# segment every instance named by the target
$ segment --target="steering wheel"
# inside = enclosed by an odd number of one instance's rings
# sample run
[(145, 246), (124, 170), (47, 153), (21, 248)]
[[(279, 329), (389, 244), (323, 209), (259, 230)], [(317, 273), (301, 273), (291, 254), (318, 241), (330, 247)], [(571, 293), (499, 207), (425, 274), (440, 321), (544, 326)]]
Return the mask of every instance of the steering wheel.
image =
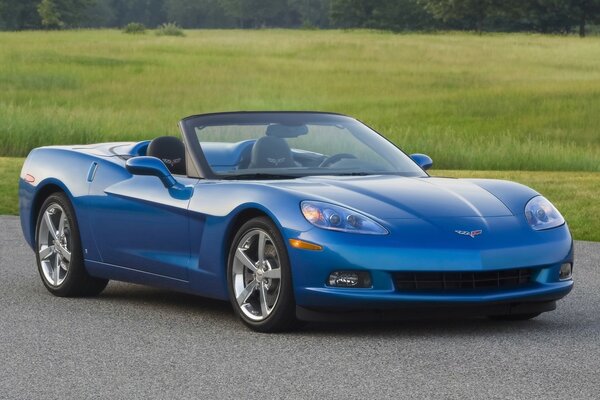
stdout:
[(324, 159), (319, 166), (320, 168), (327, 167), (343, 159), (356, 159), (357, 157), (351, 154), (347, 153), (337, 153)]

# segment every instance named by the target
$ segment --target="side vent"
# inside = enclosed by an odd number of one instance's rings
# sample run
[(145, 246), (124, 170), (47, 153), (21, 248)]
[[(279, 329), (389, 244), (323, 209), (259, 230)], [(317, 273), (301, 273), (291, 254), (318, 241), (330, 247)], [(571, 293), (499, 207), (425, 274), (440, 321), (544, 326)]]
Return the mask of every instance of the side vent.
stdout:
[(94, 180), (98, 166), (98, 163), (93, 161), (88, 171), (87, 177), (87, 181), (90, 182), (91, 182)]

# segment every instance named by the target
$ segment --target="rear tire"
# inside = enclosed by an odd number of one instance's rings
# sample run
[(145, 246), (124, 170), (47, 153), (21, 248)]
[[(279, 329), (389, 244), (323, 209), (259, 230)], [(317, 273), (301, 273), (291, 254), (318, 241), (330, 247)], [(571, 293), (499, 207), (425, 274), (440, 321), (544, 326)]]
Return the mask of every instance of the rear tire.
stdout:
[(91, 277), (85, 270), (79, 229), (73, 208), (67, 196), (63, 193), (57, 192), (49, 196), (41, 206), (37, 221), (36, 230), (35, 250), (38, 269), (42, 281), (49, 292), (58, 297), (96, 296), (107, 286), (108, 280)]
[(278, 332), (292, 330), (300, 325), (295, 316), (295, 303), (289, 261), (286, 247), (276, 226), (271, 220), (265, 217), (257, 217), (246, 222), (238, 231), (230, 247), (227, 269), (227, 276), (230, 301), (236, 313), (244, 324), (252, 330), (260, 332)]
[(526, 314), (519, 314), (497, 315), (491, 315), (487, 317), (490, 319), (496, 321), (524, 321), (533, 319), (540, 315), (542, 313), (528, 313)]

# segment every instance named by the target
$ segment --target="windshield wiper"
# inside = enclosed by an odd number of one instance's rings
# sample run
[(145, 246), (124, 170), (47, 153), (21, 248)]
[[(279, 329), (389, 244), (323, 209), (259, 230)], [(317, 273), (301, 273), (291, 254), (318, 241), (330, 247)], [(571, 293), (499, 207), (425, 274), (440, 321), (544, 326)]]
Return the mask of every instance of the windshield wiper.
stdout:
[(247, 179), (250, 180), (254, 180), (254, 179), (258, 180), (265, 179), (263, 180), (276, 179), (295, 179), (300, 176), (294, 175), (279, 174), (263, 173), (246, 173), (244, 174), (234, 174), (223, 177), (223, 179), (234, 180), (238, 179), (243, 180)]

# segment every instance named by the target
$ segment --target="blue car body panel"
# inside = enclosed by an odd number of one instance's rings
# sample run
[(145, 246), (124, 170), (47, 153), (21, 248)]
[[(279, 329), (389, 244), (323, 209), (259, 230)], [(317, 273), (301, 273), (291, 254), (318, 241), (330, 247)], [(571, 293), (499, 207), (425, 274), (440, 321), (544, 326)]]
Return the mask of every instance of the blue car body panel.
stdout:
[[(572, 287), (573, 281), (559, 281), (558, 274), (561, 263), (573, 261), (572, 239), (567, 225), (543, 231), (534, 231), (523, 216), (526, 203), (538, 193), (527, 187), (512, 182), (476, 179), (464, 180), (447, 178), (383, 176), (309, 177), (290, 180), (213, 180), (174, 176), (185, 190), (167, 190), (157, 177), (131, 175), (125, 167), (127, 158), (144, 155), (148, 145), (148, 141), (137, 143), (118, 143), (84, 146), (53, 146), (33, 150), (24, 164), (19, 185), (20, 215), (24, 235), (30, 246), (34, 247), (36, 218), (42, 199), (53, 190), (64, 190), (73, 204), (80, 229), (86, 267), (93, 276), (160, 286), (219, 299), (227, 299), (226, 265), (231, 241), (238, 218), (248, 212), (266, 214), (279, 228), (284, 239), (298, 239), (322, 245), (323, 251), (307, 251), (288, 246), (296, 302), (300, 306), (311, 308), (385, 308), (414, 303), (487, 303), (513, 301), (554, 300), (565, 296)], [(533, 282), (525, 287), (501, 290), (437, 292), (403, 292), (394, 287), (393, 273), (404, 271), (495, 271), (531, 267)], [(299, 209), (303, 200), (330, 202), (361, 212), (378, 222), (389, 231), (388, 235), (367, 235), (323, 230), (306, 222)], [(371, 272), (373, 287), (366, 289), (333, 288), (326, 285), (328, 275), (335, 270), (364, 270)], [(204, 146), (206, 157), (224, 168), (235, 164), (253, 144), (248, 140), (235, 146)], [(482, 230), (477, 238), (456, 234), (457, 230)], [(26, 175), (34, 177), (35, 182), (28, 182)]]

